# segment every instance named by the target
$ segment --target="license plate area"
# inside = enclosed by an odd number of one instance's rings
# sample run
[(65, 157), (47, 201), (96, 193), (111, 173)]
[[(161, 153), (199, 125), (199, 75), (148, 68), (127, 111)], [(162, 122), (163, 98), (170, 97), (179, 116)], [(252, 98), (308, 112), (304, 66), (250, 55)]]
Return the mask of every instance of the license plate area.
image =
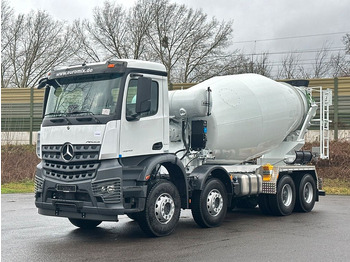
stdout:
[(70, 193), (71, 192), (76, 192), (77, 190), (77, 189), (76, 185), (65, 185), (59, 184), (57, 185), (56, 186), (56, 190), (60, 192)]

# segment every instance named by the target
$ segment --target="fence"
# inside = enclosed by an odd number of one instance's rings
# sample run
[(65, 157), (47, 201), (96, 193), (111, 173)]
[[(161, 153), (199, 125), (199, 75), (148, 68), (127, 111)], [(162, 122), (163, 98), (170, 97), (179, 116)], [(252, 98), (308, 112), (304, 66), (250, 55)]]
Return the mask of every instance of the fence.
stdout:
[[(44, 90), (40, 90), (31, 88), (15, 89), (7, 89), (1, 88), (1, 120), (2, 142), (7, 143), (17, 139), (13, 136), (14, 132), (24, 132), (28, 134), (27, 142), (32, 144), (34, 140), (33, 134), (40, 129), (40, 125), (42, 118), (42, 103), (44, 94)], [(330, 88), (333, 92), (333, 105), (330, 110), (331, 128), (333, 131), (335, 141), (338, 139), (339, 130), (350, 130), (350, 77), (343, 77), (341, 78), (319, 79), (311, 79), (309, 86), (321, 86), (324, 88)], [(173, 84), (172, 88), (175, 90), (178, 89), (185, 89), (195, 85), (186, 83), (187, 84)]]

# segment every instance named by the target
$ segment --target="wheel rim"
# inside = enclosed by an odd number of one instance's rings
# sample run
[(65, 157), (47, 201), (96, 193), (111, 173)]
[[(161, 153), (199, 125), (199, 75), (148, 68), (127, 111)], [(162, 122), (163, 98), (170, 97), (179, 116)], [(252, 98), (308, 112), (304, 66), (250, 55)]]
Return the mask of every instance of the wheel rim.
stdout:
[(170, 194), (164, 193), (157, 198), (157, 199), (155, 203), (155, 215), (158, 221), (162, 224), (167, 224), (172, 218), (174, 214), (175, 210), (175, 204), (173, 199)]
[(304, 185), (303, 192), (303, 196), (306, 203), (311, 203), (313, 199), (313, 188), (311, 183), (309, 182), (308, 182)]
[(212, 216), (216, 216), (219, 214), (223, 207), (223, 198), (221, 194), (217, 189), (214, 189), (210, 191), (207, 197), (207, 209), (210, 215)]
[(286, 206), (290, 206), (292, 202), (292, 196), (293, 198), (292, 193), (293, 195), (292, 191), (292, 187), (288, 184), (287, 184), (283, 186), (282, 191), (282, 196), (281, 194), (283, 204)]

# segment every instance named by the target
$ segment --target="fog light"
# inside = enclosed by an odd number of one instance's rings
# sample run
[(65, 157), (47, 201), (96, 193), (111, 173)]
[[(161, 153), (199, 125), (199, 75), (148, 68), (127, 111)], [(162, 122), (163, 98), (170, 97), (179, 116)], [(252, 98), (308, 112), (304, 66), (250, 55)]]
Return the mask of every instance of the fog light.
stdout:
[(102, 186), (101, 188), (101, 192), (104, 193), (110, 193), (108, 194), (114, 193), (116, 189), (114, 185), (109, 185), (105, 186)]
[(115, 192), (115, 186), (114, 185), (110, 185), (108, 186), (107, 187), (107, 193), (111, 193)]

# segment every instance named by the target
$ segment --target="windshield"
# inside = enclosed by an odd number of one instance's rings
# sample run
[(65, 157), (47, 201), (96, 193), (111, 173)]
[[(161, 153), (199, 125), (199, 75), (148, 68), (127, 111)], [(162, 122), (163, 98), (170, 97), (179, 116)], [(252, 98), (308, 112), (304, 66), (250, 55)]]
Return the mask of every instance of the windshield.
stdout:
[(81, 114), (100, 115), (110, 115), (115, 114), (116, 110), (120, 87), (121, 78), (122, 74), (100, 74), (100, 75), (78, 76), (80, 77), (56, 79), (51, 80), (52, 85), (51, 86), (46, 107), (45, 116), (55, 117), (56, 116), (68, 116)]

